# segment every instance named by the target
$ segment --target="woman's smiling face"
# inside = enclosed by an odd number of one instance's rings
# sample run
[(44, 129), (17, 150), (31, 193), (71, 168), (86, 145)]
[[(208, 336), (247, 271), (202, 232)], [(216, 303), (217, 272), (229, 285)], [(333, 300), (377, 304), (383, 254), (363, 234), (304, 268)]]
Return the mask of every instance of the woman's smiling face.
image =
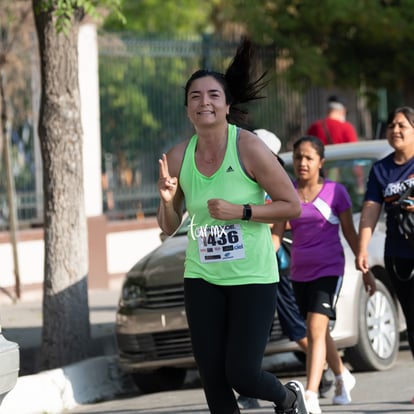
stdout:
[(389, 143), (394, 149), (399, 150), (403, 150), (410, 147), (412, 148), (414, 145), (414, 128), (402, 112), (399, 112), (395, 114), (392, 122), (387, 125), (386, 136)]
[(213, 76), (206, 76), (194, 80), (189, 89), (187, 95), (187, 113), (189, 118), (194, 125), (199, 125), (215, 123), (218, 121), (226, 120), (226, 117), (229, 112), (229, 104), (226, 103), (226, 97), (222, 86)]

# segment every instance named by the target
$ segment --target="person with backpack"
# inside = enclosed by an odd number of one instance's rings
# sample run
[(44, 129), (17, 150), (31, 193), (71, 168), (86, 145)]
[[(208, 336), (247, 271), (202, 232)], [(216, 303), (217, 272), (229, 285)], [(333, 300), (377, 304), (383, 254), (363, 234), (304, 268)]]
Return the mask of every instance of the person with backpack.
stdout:
[[(369, 270), (369, 261), (368, 246), (384, 206), (386, 217), (386, 235), (384, 251), (384, 263), (405, 317), (408, 340), (411, 352), (414, 358), (414, 228), (409, 225), (414, 221), (407, 222), (408, 228), (404, 232), (399, 222), (398, 214), (405, 214), (414, 216), (414, 109), (405, 105), (390, 112), (387, 120), (386, 137), (394, 152), (374, 163), (370, 171), (359, 225), (359, 247), (356, 259), (356, 268), (364, 272)], [(412, 191), (411, 195), (407, 195), (404, 202), (401, 196), (409, 190)], [(414, 396), (411, 401), (414, 405)]]

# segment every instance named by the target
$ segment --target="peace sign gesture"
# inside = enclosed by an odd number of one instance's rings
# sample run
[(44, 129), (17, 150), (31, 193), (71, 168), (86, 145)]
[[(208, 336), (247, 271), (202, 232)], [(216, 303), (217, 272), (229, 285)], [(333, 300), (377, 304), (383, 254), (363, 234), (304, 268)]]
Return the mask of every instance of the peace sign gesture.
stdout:
[(169, 173), (167, 155), (163, 154), (161, 159), (159, 159), (160, 172), (158, 184), (158, 188), (160, 195), (162, 201), (167, 203), (173, 200), (177, 190), (177, 184), (178, 182), (177, 177), (171, 177)]

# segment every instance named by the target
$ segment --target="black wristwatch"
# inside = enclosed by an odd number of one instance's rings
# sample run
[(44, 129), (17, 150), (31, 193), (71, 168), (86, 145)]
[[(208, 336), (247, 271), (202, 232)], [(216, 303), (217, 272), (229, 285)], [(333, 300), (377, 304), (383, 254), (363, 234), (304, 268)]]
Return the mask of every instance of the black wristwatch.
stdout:
[(242, 220), (243, 220), (247, 221), (251, 219), (252, 215), (252, 209), (250, 205), (249, 204), (245, 204), (244, 206), (243, 204), (243, 213)]

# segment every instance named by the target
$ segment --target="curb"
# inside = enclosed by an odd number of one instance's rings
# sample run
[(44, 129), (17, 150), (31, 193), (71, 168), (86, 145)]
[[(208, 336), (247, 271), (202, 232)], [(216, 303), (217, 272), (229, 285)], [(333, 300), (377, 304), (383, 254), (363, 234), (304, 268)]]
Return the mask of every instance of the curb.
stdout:
[(121, 371), (118, 365), (116, 356), (104, 356), (92, 358), (61, 368), (41, 372), (37, 374), (19, 377), (15, 386), (5, 397), (0, 407), (0, 414), (9, 414), (13, 413), (26, 414), (59, 414), (66, 410), (72, 409), (80, 405), (113, 398), (122, 395), (133, 392), (137, 393), (137, 389), (130, 378)]

